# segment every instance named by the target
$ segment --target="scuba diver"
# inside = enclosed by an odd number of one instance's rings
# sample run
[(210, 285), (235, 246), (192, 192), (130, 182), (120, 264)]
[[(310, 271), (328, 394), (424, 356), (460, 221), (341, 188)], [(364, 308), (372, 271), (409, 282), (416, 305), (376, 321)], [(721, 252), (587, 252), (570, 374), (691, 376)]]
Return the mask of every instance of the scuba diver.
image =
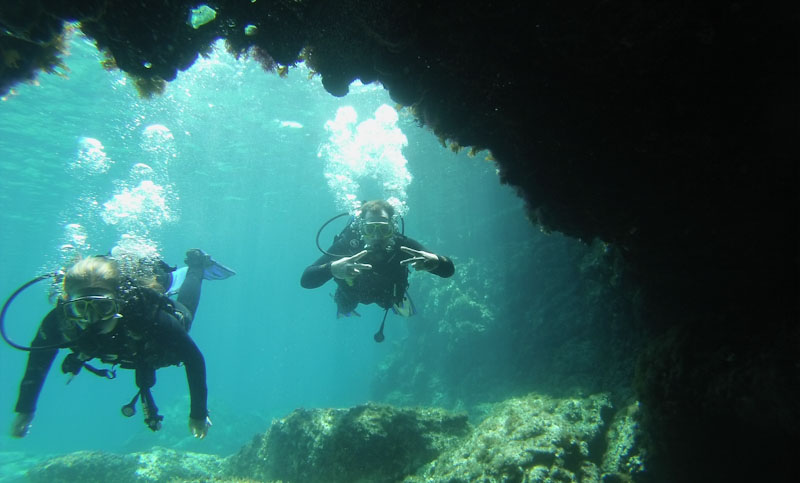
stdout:
[(310, 289), (319, 287), (334, 277), (337, 287), (334, 297), (337, 307), (337, 317), (359, 315), (355, 310), (358, 304), (370, 304), (375, 303), (386, 310), (379, 330), (375, 335), (376, 343), (384, 340), (383, 329), (388, 311), (392, 309), (396, 315), (409, 316), (416, 312), (407, 294), (409, 265), (420, 271), (427, 271), (444, 278), (452, 276), (454, 272), (454, 264), (449, 258), (430, 252), (419, 243), (399, 232), (395, 224), (395, 211), (393, 206), (385, 200), (373, 200), (364, 203), (357, 215), (335, 239), (333, 245), (317, 260), (304, 270), (301, 279), (301, 286)]
[[(216, 262), (202, 250), (192, 249), (186, 252), (186, 269), (176, 270), (160, 261), (148, 272), (135, 275), (123, 274), (119, 260), (109, 256), (91, 256), (77, 261), (63, 275), (63, 290), (56, 306), (43, 319), (30, 347), (20, 346), (7, 339), (2, 321), (9, 304), (21, 291), (40, 280), (55, 274), (43, 275), (22, 286), (7, 301), (0, 316), (0, 327), (4, 339), (15, 348), (29, 351), (27, 366), (19, 389), (11, 435), (20, 438), (28, 434), (35, 412), (38, 398), (48, 372), (60, 347), (72, 350), (62, 362), (62, 371), (74, 377), (84, 368), (97, 375), (113, 379), (116, 367), (135, 370), (135, 379), (138, 391), (131, 401), (122, 408), (123, 415), (130, 417), (134, 414), (137, 400), (141, 399), (146, 425), (153, 431), (160, 430), (163, 417), (159, 414), (150, 390), (156, 382), (156, 370), (171, 365), (184, 364), (190, 393), (189, 428), (194, 437), (204, 439), (211, 425), (207, 409), (206, 369), (203, 355), (188, 334), (198, 307), (203, 279), (223, 279), (236, 273)], [(175, 278), (181, 278), (176, 300), (168, 297), (168, 288), (158, 283), (170, 282), (175, 288)], [(94, 358), (111, 365), (112, 369), (97, 369), (87, 363)]]

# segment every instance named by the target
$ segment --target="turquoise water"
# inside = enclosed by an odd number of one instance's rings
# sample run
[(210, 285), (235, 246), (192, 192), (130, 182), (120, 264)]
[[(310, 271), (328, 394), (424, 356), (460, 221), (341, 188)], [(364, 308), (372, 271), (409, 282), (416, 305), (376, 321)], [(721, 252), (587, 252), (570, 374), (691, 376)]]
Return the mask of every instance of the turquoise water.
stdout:
[[(78, 450), (137, 451), (159, 446), (230, 455), (276, 419), (299, 407), (346, 407), (372, 400), (371, 386), (378, 367), (405, 339), (408, 321), (389, 315), (384, 344), (376, 344), (372, 337), (384, 312), (375, 307), (361, 308), (362, 318), (336, 320), (332, 281), (317, 290), (303, 290), (298, 283), (302, 270), (319, 256), (314, 239), (321, 224), (342, 210), (341, 192), (329, 187), (331, 132), (326, 126), (343, 106), (352, 106), (361, 121), (371, 119), (381, 105), (395, 106), (382, 86), (354, 86), (345, 98), (334, 98), (302, 67), (292, 68), (286, 78), (265, 72), (254, 62), (233, 59), (221, 49), (169, 83), (165, 94), (150, 100), (141, 99), (122, 73), (102, 70), (95, 47), (78, 36), (71, 41), (66, 73), (40, 76), (35, 83), (18, 86), (0, 101), (0, 252), (3, 260), (0, 293), (4, 297), (32, 277), (57, 267), (70, 252), (104, 253), (133, 231), (172, 264), (181, 264), (187, 248), (199, 247), (239, 273), (230, 280), (205, 282), (200, 306), (191, 334), (206, 357), (211, 417), (214, 424), (206, 441), (193, 440), (187, 428), (188, 394), (183, 367), (160, 369), (154, 397), (166, 418), (163, 431), (151, 434), (140, 417), (122, 418), (119, 408), (135, 394), (132, 371), (121, 371), (113, 382), (83, 372), (68, 385), (59, 368), (63, 352), (56, 360), (41, 395), (32, 432), (21, 441), (8, 437), (18, 385), (27, 355), (4, 345), (0, 350), (0, 452), (65, 453)], [(522, 203), (509, 187), (500, 185), (493, 164), (481, 153), (474, 157), (444, 149), (431, 132), (418, 126), (408, 111), (400, 111), (395, 126), (408, 139), (401, 151), (411, 180), (404, 187), (406, 233), (436, 252), (464, 262), (496, 266), (500, 243), (506, 251), (538, 233), (524, 218)], [(22, 293), (8, 311), (7, 330), (15, 341), (27, 344), (50, 305), (44, 283)], [(119, 214), (108, 207), (122, 196), (135, 204), (139, 179), (130, 173), (137, 163), (147, 164), (163, 198), (140, 200), (150, 211)], [(383, 197), (381, 174), (376, 180), (364, 175), (355, 194), (360, 199)], [(334, 222), (323, 234), (321, 243), (327, 246), (342, 224)], [(418, 302), (426, 296), (416, 291), (413, 274), (410, 292)], [(425, 325), (425, 312), (414, 323)]]

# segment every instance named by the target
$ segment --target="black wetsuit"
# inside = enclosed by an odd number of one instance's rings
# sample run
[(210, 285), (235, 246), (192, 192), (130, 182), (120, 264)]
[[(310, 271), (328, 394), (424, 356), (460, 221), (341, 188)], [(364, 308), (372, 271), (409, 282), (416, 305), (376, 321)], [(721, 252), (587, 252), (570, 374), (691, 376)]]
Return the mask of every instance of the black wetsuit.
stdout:
[[(176, 302), (166, 296), (151, 289), (136, 288), (128, 296), (115, 329), (108, 334), (82, 333), (73, 322), (66, 320), (61, 303), (44, 317), (31, 347), (73, 342), (70, 348), (83, 362), (93, 358), (128, 369), (135, 369), (137, 386), (141, 389), (149, 389), (155, 382), (155, 372), (158, 368), (184, 363), (191, 397), (190, 418), (204, 420), (207, 416), (207, 392), (205, 362), (202, 354), (188, 334), (199, 300), (202, 269), (190, 268)], [(31, 350), (15, 409), (19, 413), (33, 413), (36, 408), (36, 403), (46, 377), (58, 350)]]
[[(376, 303), (386, 310), (403, 300), (408, 283), (408, 268), (400, 262), (413, 256), (400, 250), (401, 246), (421, 251), (429, 251), (418, 242), (403, 235), (394, 235), (394, 241), (390, 250), (381, 250), (369, 253), (357, 262), (372, 265), (372, 269), (362, 273), (353, 279), (352, 286), (344, 280), (336, 279), (337, 287), (335, 298), (340, 314), (347, 314), (353, 311), (359, 303), (364, 304)], [(304, 270), (301, 279), (301, 285), (305, 288), (317, 288), (332, 278), (330, 263), (341, 258), (325, 254)], [(336, 238), (333, 244), (327, 251), (333, 254), (351, 257), (365, 248), (363, 242), (352, 227), (348, 227)], [(439, 259), (439, 265), (430, 272), (443, 278), (450, 277), (454, 272), (454, 264), (449, 258), (437, 255)]]

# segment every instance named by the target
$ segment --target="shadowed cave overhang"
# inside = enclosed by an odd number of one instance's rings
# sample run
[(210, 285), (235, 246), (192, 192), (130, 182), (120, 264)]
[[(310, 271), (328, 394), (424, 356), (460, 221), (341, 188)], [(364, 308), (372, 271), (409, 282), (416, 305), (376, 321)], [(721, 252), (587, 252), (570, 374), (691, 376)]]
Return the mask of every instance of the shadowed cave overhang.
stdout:
[[(490, 149), (505, 183), (515, 186), (526, 201), (531, 219), (545, 228), (587, 240), (597, 237), (620, 246), (644, 287), (668, 303), (756, 312), (764, 305), (744, 307), (743, 296), (769, 299), (771, 306), (796, 311), (797, 279), (797, 170), (792, 160), (797, 132), (797, 56), (796, 9), (787, 5), (764, 6), (757, 1), (637, 4), (628, 2), (453, 2), (278, 0), (197, 2), (153, 0), (130, 1), (4, 1), (0, 9), (0, 93), (58, 64), (65, 21), (77, 21), (114, 65), (137, 79), (140, 90), (155, 90), (187, 68), (218, 38), (225, 38), (234, 53), (248, 52), (268, 67), (290, 66), (302, 59), (321, 76), (325, 90), (336, 96), (345, 96), (351, 81), (382, 82), (396, 103), (411, 107), (420, 121), (453, 148)], [(214, 9), (216, 18), (203, 25), (190, 25), (190, 11), (202, 4)]]

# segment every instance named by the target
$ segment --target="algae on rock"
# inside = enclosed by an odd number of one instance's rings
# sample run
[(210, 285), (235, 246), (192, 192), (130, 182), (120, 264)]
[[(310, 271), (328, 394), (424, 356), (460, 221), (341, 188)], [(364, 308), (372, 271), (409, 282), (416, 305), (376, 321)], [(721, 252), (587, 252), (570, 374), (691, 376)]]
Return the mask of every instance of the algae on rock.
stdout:
[(419, 483), (433, 481), (481, 481), (490, 482), (513, 481), (599, 481), (603, 478), (619, 477), (627, 480), (634, 472), (613, 458), (623, 459), (633, 451), (633, 433), (621, 430), (622, 420), (617, 420), (616, 434), (629, 434), (630, 447), (623, 451), (611, 446), (607, 433), (613, 414), (613, 408), (607, 394), (598, 394), (583, 398), (569, 398), (557, 399), (532, 393), (526, 397), (510, 399), (498, 404), (487, 418), (475, 428), (471, 436), (449, 450), (414, 476), (406, 479), (407, 483)]
[(97, 451), (80, 451), (51, 459), (28, 470), (27, 476), (30, 481), (48, 483), (80, 481), (86, 483), (96, 482), (135, 483), (183, 480), (206, 480), (221, 476), (225, 459), (219, 456), (187, 452), (181, 452), (165, 448), (154, 447), (151, 452), (131, 453), (122, 455)]
[(263, 437), (258, 437), (230, 460), (230, 471), (235, 476), (271, 480), (311, 482), (399, 481), (436, 457), (455, 442), (469, 434), (471, 428), (465, 414), (454, 415), (443, 410), (432, 408), (396, 408), (391, 406), (369, 403), (347, 409), (298, 409), (285, 418), (275, 421)]

